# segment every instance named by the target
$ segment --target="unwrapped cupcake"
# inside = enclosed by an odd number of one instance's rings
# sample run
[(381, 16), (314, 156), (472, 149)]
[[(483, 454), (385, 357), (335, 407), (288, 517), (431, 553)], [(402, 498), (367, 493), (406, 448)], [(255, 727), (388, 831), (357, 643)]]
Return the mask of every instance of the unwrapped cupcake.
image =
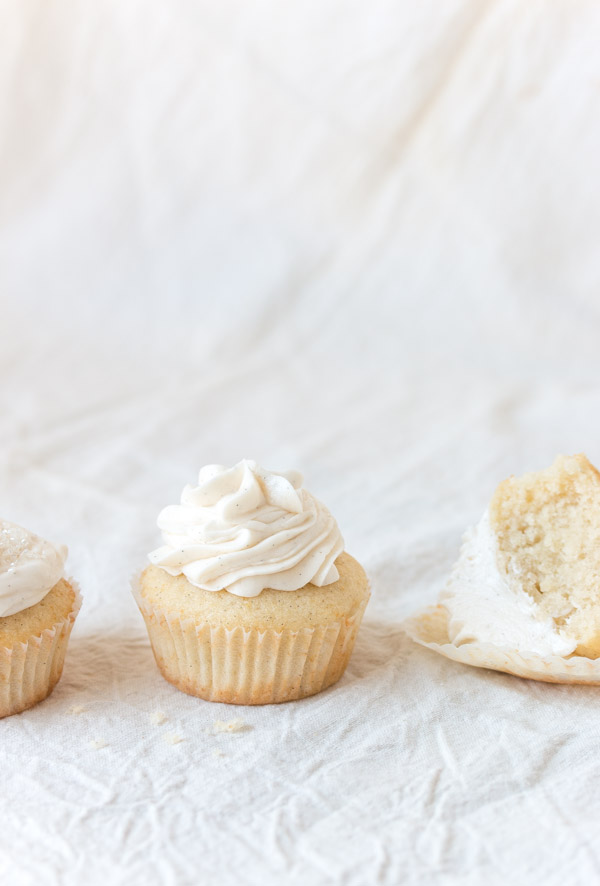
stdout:
[(47, 698), (60, 678), (70, 633), (80, 606), (80, 595), (75, 585), (64, 577), (64, 564), (67, 554), (66, 546), (56, 547), (29, 531), (11, 522), (0, 520), (0, 718), (20, 712)]
[(239, 704), (277, 703), (310, 696), (334, 684), (342, 676), (351, 654), (369, 594), (367, 576), (357, 561), (347, 554), (336, 521), (325, 507), (302, 487), (302, 476), (296, 472), (278, 473), (265, 470), (253, 461), (245, 460), (231, 468), (211, 464), (201, 469), (197, 485), (184, 487), (180, 505), (166, 507), (157, 518), (165, 545), (148, 555), (151, 562), (134, 585), (134, 593), (147, 627), (156, 662), (164, 677), (184, 692), (209, 700)]
[(550, 468), (503, 481), (496, 490), (488, 508), (478, 525), (467, 532), (461, 553), (436, 607), (430, 607), (404, 623), (406, 631), (414, 640), (450, 658), (473, 665), (509, 672), (520, 676), (553, 682), (600, 683), (600, 475), (584, 455), (558, 456)]

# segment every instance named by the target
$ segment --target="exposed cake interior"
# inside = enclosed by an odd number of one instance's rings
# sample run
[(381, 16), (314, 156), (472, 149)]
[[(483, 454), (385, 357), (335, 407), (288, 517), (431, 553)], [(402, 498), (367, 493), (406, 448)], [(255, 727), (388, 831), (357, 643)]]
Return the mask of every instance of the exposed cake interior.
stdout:
[(532, 598), (540, 609), (540, 615), (550, 616), (558, 628), (565, 628), (570, 635), (577, 638), (576, 654), (596, 658), (600, 656), (600, 475), (584, 455), (558, 456), (549, 469), (505, 480), (496, 489), (489, 508), (491, 526), (497, 537), (499, 567)]

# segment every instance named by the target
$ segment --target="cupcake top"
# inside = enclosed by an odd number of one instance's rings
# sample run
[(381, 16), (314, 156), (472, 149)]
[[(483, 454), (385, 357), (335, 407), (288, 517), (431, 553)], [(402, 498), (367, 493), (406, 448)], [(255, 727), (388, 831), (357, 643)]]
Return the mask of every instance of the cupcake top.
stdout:
[(506, 571), (500, 565), (497, 535), (487, 510), (478, 524), (466, 532), (461, 554), (439, 599), (449, 614), (448, 631), (450, 639), (457, 646), (472, 642), (487, 642), (499, 647), (525, 650), (540, 655), (568, 655), (574, 651), (577, 641), (556, 625), (550, 616), (542, 612), (531, 597), (524, 590), (517, 574)]
[(448, 631), (450, 639), (455, 645), (477, 642), (544, 655), (567, 656), (574, 653), (595, 658), (600, 655), (600, 591), (598, 585), (600, 566), (600, 475), (584, 455), (558, 457), (549, 468), (507, 480), (499, 485), (481, 522), (467, 534), (460, 558), (440, 599), (449, 614)]
[(244, 459), (232, 468), (216, 465), (202, 467), (196, 486), (186, 485), (181, 496), (181, 504), (166, 507), (159, 515), (157, 523), (162, 532), (165, 544), (149, 555), (150, 562), (174, 576), (183, 574), (192, 585), (210, 591), (226, 590), (239, 597), (256, 597), (265, 588), (290, 591), (297, 590), (310, 583), (319, 587), (335, 582), (339, 577), (335, 562), (345, 546), (336, 522), (325, 506), (302, 487), (302, 476), (297, 472), (276, 473), (265, 470), (254, 461)]
[(30, 607), (42, 600), (52, 588), (64, 575), (64, 564), (68, 552), (65, 546), (56, 547), (33, 533), (12, 522), (0, 519), (0, 617), (12, 615)]

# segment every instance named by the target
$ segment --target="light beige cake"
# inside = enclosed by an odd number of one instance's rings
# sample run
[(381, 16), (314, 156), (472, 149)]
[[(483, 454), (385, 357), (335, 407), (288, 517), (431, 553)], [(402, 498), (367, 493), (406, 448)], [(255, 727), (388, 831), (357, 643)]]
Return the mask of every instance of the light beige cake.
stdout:
[(600, 475), (584, 454), (572, 456), (559, 456), (549, 469), (506, 480), (499, 485), (490, 503), (490, 523), (497, 537), (499, 554), (499, 568), (507, 575), (514, 578), (535, 604), (541, 616), (549, 617), (557, 628), (561, 629), (576, 641), (575, 654), (596, 658), (600, 655)]
[(74, 607), (76, 599), (76, 592), (72, 585), (62, 577), (37, 604), (10, 615), (0, 618), (0, 648), (9, 648), (19, 643), (25, 643), (33, 636), (39, 636), (46, 630), (67, 618)]
[(343, 541), (331, 514), (303, 488), (297, 473), (277, 474), (263, 470), (254, 462), (244, 461), (230, 469), (215, 465), (201, 469), (198, 486), (184, 489), (181, 505), (164, 509), (158, 519), (166, 545), (149, 555), (153, 565), (146, 567), (133, 591), (145, 620), (157, 665), (165, 678), (185, 692), (209, 700), (240, 704), (277, 703), (307, 697), (334, 684), (346, 669), (369, 595), (368, 582), (362, 566), (343, 550)]
[(600, 682), (600, 617), (600, 475), (584, 455), (559, 456), (550, 468), (500, 482), (480, 523), (467, 533), (461, 554), (437, 606), (407, 621), (406, 630), (414, 639), (456, 660), (540, 679), (561, 682)]
[(61, 676), (70, 632), (80, 605), (79, 591), (62, 575), (67, 548), (57, 548), (16, 524), (0, 519), (0, 718), (21, 712), (47, 697), (52, 691)]

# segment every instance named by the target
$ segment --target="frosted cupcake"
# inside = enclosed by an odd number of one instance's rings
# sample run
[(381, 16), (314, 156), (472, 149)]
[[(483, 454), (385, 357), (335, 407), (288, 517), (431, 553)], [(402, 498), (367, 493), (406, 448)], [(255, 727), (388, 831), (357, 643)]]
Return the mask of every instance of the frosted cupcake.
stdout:
[(70, 633), (80, 605), (79, 591), (64, 577), (64, 564), (67, 554), (66, 546), (56, 547), (20, 526), (0, 519), (0, 717), (18, 713), (32, 706), (49, 695), (60, 678)]
[(166, 507), (157, 518), (165, 544), (149, 555), (150, 562), (133, 589), (148, 630), (156, 662), (164, 677), (184, 692), (209, 700), (240, 704), (278, 703), (313, 695), (337, 682), (346, 668), (369, 595), (368, 582), (362, 567), (346, 552), (338, 526), (329, 511), (302, 487), (302, 476), (296, 472), (276, 473), (264, 470), (253, 461), (244, 460), (230, 469), (214, 464), (201, 469), (197, 486), (185, 486), (180, 505)]
[(479, 524), (467, 532), (461, 553), (437, 605), (406, 622), (407, 631), (414, 639), (457, 661), (553, 682), (600, 682), (600, 475), (584, 455), (559, 456), (549, 468), (503, 481), (497, 488)]

